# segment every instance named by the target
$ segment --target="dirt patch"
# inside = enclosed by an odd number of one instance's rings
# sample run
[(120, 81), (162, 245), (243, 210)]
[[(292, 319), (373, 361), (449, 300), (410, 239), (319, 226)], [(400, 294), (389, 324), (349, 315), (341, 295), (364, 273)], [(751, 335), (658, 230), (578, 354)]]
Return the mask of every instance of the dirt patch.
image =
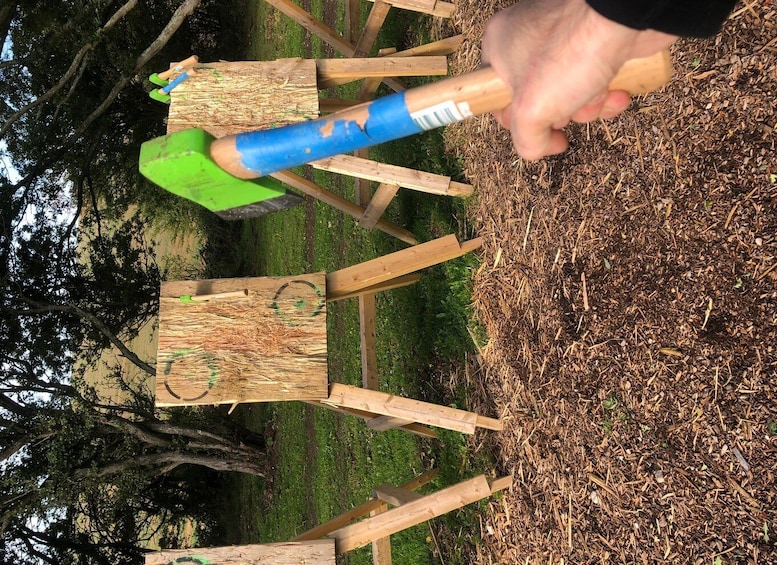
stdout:
[[(483, 522), (483, 543), (472, 560), (479, 563), (777, 563), (777, 379), (777, 160), (775, 153), (777, 73), (777, 12), (769, 1), (738, 8), (717, 39), (681, 42), (674, 48), (675, 80), (663, 90), (641, 98), (618, 120), (570, 129), (572, 149), (563, 156), (532, 164), (520, 161), (511, 153), (509, 136), (487, 116), (448, 128), (449, 148), (464, 160), (467, 175), (479, 192), (469, 215), (486, 241), (474, 296), (478, 314), (489, 335), (481, 374), (489, 400), (496, 402), (507, 425), (504, 433), (488, 435), (504, 472), (515, 474), (515, 486), (503, 501), (492, 502)], [(452, 61), (457, 74), (477, 67), (484, 22), (500, 3), (462, 0), (452, 21), (468, 39)]]

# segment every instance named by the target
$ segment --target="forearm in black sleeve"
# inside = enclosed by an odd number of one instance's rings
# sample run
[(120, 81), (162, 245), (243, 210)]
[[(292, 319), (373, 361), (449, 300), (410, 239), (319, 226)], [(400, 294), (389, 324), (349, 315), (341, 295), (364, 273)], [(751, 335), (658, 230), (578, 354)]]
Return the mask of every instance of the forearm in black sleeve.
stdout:
[(689, 37), (708, 37), (716, 34), (737, 1), (734, 0), (586, 0), (589, 5), (599, 13), (609, 19), (635, 29), (652, 29), (675, 35)]

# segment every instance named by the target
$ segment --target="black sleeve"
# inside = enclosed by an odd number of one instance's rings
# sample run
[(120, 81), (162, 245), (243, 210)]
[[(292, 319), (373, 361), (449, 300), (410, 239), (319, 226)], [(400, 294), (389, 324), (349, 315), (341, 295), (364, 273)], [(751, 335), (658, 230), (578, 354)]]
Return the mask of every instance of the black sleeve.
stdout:
[(587, 0), (588, 4), (599, 13), (609, 19), (635, 29), (651, 29), (685, 37), (708, 37), (716, 34), (736, 3), (736, 0)]

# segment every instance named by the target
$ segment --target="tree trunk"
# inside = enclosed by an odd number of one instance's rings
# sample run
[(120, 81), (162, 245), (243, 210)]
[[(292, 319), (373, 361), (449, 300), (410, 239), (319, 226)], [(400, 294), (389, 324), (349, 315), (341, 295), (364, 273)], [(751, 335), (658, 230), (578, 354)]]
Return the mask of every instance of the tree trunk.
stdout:
[(2, 42), (0, 45), (4, 45), (8, 37), (10, 27), (17, 10), (17, 3), (8, 1), (0, 5), (0, 37), (2, 38)]
[[(242, 450), (241, 454), (229, 457), (216, 456), (205, 454), (197, 454), (182, 452), (170, 452), (136, 456), (134, 458), (106, 465), (97, 470), (97, 478), (101, 478), (133, 468), (140, 467), (155, 467), (164, 466), (165, 473), (181, 465), (187, 464), (203, 466), (218, 471), (241, 472), (264, 478), (263, 464), (253, 462), (264, 457), (264, 454), (257, 451), (251, 454), (252, 458), (248, 460), (246, 450)], [(81, 469), (76, 472), (76, 477), (87, 477), (93, 472), (89, 469)]]

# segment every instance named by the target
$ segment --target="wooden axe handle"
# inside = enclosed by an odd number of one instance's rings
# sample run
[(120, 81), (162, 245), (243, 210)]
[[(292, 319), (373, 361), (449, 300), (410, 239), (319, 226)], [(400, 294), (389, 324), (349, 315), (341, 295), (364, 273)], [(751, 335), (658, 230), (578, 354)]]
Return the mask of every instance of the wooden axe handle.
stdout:
[[(226, 171), (239, 178), (247, 179), (260, 177), (293, 167), (386, 142), (459, 121), (471, 116), (496, 111), (506, 107), (511, 101), (510, 89), (491, 68), (486, 67), (473, 72), (439, 81), (352, 107), (315, 120), (297, 123), (275, 129), (243, 133), (217, 139), (211, 146), (211, 157)], [(671, 61), (667, 50), (650, 57), (628, 61), (620, 70), (609, 86), (610, 90), (624, 90), (634, 94), (650, 92), (666, 83), (671, 75)]]
[[(497, 111), (507, 107), (511, 100), (511, 92), (507, 85), (500, 79), (492, 68), (486, 67), (473, 72), (433, 83), (420, 88), (408, 90), (405, 95), (408, 109), (412, 114), (450, 100), (457, 104), (464, 104), (468, 106), (470, 115), (477, 115)], [(672, 67), (669, 51), (665, 50), (649, 57), (626, 61), (609, 85), (610, 91), (621, 90), (626, 91), (633, 95), (648, 93), (666, 84), (671, 77)]]
[(199, 61), (198, 56), (193, 55), (178, 63), (172, 64), (169, 70), (158, 73), (158, 77), (165, 80), (169, 79), (172, 75), (181, 71), (189, 67), (196, 65)]

